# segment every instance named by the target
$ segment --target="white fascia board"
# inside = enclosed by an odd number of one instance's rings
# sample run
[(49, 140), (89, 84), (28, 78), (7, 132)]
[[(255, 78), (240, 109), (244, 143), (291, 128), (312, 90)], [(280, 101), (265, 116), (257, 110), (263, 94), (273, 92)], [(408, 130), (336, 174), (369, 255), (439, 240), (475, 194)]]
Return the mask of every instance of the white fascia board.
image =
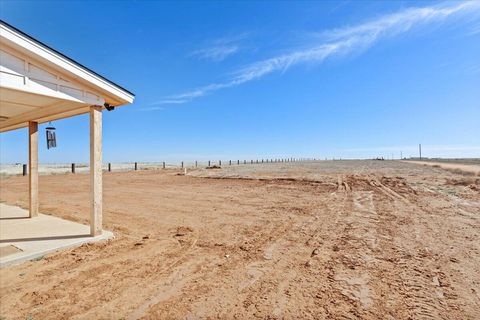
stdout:
[(0, 36), (3, 41), (7, 41), (27, 51), (32, 53), (43, 60), (58, 67), (64, 72), (71, 74), (74, 78), (78, 78), (99, 89), (99, 91), (105, 93), (105, 98), (110, 97), (122, 104), (132, 103), (135, 96), (108, 82), (87, 70), (47, 48), (37, 43), (2, 24), (0, 24)]

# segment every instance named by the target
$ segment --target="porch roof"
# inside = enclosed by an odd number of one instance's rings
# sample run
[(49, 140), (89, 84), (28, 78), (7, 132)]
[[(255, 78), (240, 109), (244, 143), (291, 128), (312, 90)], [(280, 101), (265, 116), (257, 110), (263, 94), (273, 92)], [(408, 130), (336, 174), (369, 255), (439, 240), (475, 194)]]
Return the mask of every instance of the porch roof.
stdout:
[(100, 106), (119, 106), (133, 102), (134, 94), (30, 36), (5, 22), (0, 20), (0, 132), (7, 131), (27, 126), (29, 121), (34, 121), (39, 123), (56, 120), (89, 112), (89, 107), (93, 105)]

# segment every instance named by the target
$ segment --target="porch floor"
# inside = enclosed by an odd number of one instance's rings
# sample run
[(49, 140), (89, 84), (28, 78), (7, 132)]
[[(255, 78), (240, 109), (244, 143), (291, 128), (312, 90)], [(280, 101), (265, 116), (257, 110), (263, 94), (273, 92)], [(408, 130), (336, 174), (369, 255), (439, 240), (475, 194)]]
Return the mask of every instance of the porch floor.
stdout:
[(42, 214), (30, 219), (28, 211), (21, 208), (0, 203), (0, 267), (21, 263), (21, 262), (38, 258), (58, 250), (81, 245), (90, 242), (113, 238), (113, 233), (108, 231), (103, 231), (102, 235), (94, 237), (90, 237), (90, 227), (82, 224), (47, 215)]

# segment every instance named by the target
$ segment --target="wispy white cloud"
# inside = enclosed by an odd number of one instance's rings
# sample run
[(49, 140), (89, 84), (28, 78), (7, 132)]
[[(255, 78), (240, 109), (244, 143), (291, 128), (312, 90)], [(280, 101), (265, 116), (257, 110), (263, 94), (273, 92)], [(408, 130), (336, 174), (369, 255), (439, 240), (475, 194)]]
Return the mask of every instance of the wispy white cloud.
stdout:
[(200, 59), (216, 61), (217, 62), (222, 61), (231, 55), (236, 53), (239, 49), (239, 45), (231, 44), (229, 45), (224, 45), (216, 46), (208, 48), (200, 49), (195, 51), (190, 55), (200, 58)]
[(470, 35), (476, 35), (480, 34), (480, 24), (475, 26), (474, 26), (469, 34)]
[(138, 109), (141, 111), (158, 111), (165, 110), (165, 107), (155, 106), (151, 107), (149, 107)]
[(468, 15), (478, 19), (480, 11), (480, 0), (450, 4), (443, 4), (429, 7), (413, 8), (408, 8), (392, 14), (385, 15), (362, 24), (322, 32), (314, 44), (307, 48), (292, 50), (288, 53), (252, 63), (238, 70), (232, 74), (230, 79), (224, 82), (210, 84), (178, 95), (170, 96), (153, 104), (179, 104), (188, 102), (196, 98), (204, 96), (214, 91), (235, 86), (264, 77), (275, 72), (284, 72), (293, 66), (308, 63), (321, 63), (328, 58), (361, 52), (369, 48), (381, 39), (399, 35), (410, 31), (414, 28), (461, 18)]
[(196, 57), (200, 59), (213, 61), (218, 62), (225, 60), (228, 57), (236, 53), (241, 49), (240, 42), (247, 37), (247, 33), (244, 33), (233, 36), (217, 39), (211, 42), (207, 47), (193, 51), (190, 56)]

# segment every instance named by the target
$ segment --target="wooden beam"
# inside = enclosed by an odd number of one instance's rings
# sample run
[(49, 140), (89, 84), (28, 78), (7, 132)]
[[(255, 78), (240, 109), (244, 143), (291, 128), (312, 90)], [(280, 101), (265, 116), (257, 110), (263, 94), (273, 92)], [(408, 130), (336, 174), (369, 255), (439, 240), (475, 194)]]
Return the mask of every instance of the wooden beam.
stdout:
[(91, 205), (90, 228), (90, 232), (91, 236), (96, 236), (102, 234), (102, 107), (98, 106), (90, 106), (90, 165), (91, 187)]
[[(32, 119), (31, 121), (34, 121), (40, 124), (43, 123), (62, 119), (79, 115), (89, 113), (90, 107), (86, 106), (81, 108), (66, 112), (57, 114), (53, 116), (49, 116), (45, 117)], [(0, 121), (0, 133), (9, 131), (29, 126), (27, 121), (7, 126), (3, 126), (3, 124), (6, 120), (2, 121)]]
[(38, 208), (39, 204), (38, 199), (38, 123), (32, 121), (28, 123), (29, 131), (29, 218), (38, 216)]
[(34, 121), (40, 123), (45, 121), (56, 120), (62, 118), (60, 115), (66, 113), (78, 110), (80, 114), (81, 113), (85, 113), (85, 106), (88, 111), (88, 106), (79, 104), (73, 103), (66, 104), (65, 102), (61, 101), (48, 107), (37, 108), (33, 111), (26, 112), (8, 119), (0, 122), (0, 132), (8, 131), (16, 128), (23, 127), (29, 121)]

